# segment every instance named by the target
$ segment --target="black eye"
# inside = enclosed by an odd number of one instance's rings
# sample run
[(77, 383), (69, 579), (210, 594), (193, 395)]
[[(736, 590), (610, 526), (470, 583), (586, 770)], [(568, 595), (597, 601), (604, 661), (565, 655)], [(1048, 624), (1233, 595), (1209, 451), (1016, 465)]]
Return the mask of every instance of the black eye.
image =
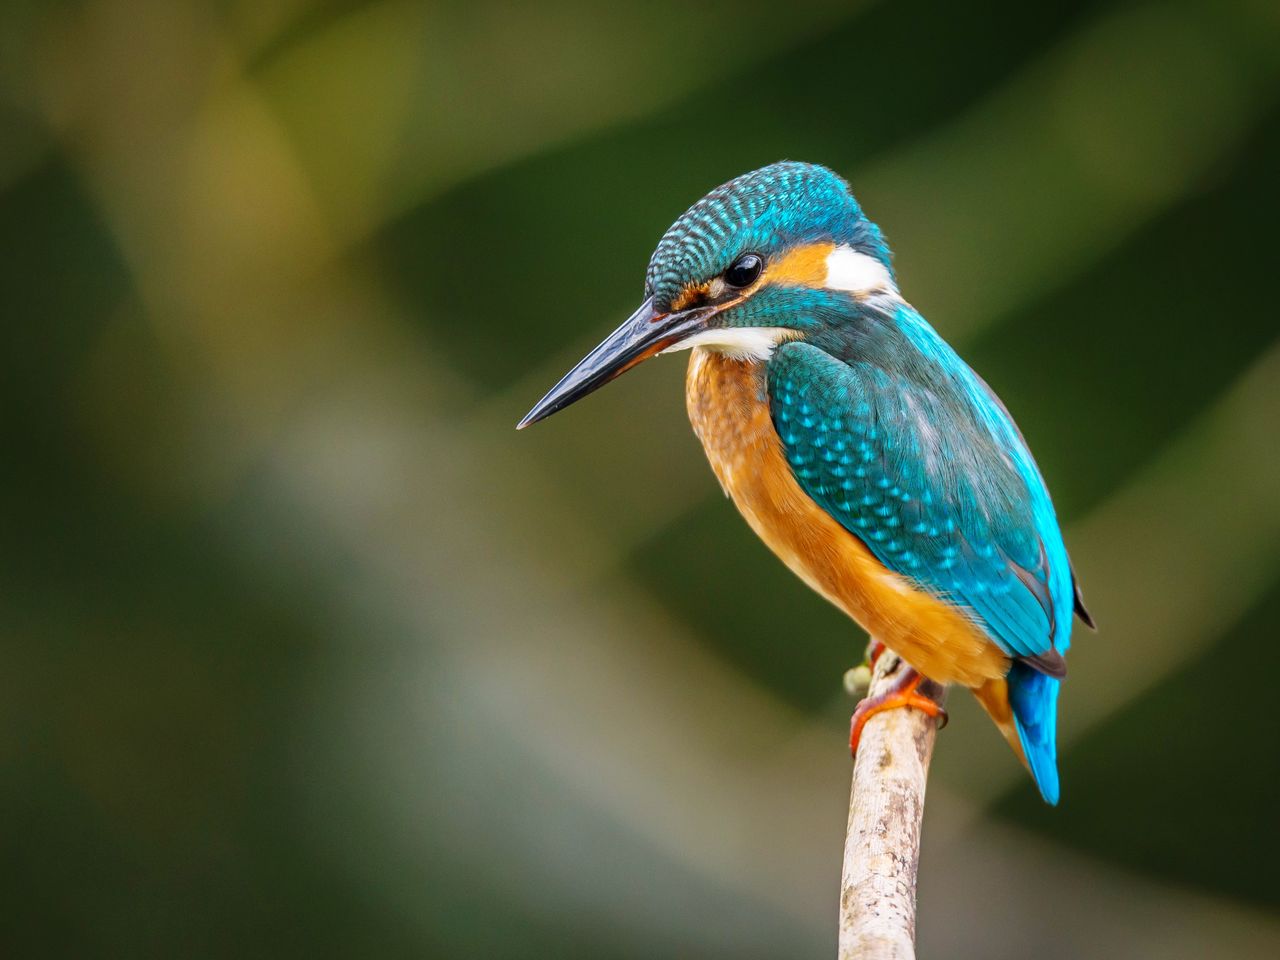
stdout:
[(745, 253), (737, 258), (724, 274), (724, 279), (727, 284), (736, 288), (743, 288), (749, 286), (757, 280), (761, 273), (765, 262), (759, 255), (752, 253)]

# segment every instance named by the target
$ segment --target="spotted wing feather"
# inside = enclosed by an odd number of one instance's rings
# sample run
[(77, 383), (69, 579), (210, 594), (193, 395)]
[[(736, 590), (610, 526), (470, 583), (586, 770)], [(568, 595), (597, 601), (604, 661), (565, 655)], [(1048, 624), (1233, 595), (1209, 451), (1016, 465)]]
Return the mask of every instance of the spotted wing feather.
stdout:
[(1071, 607), (1070, 573), (1049, 498), (1030, 455), (1007, 414), (977, 377), (952, 352), (958, 370), (943, 380), (905, 376), (874, 363), (839, 359), (810, 344), (784, 344), (769, 364), (767, 385), (772, 419), (799, 486), (862, 542), (882, 564), (926, 590), (966, 610), (1006, 653), (1051, 676), (1063, 676)]

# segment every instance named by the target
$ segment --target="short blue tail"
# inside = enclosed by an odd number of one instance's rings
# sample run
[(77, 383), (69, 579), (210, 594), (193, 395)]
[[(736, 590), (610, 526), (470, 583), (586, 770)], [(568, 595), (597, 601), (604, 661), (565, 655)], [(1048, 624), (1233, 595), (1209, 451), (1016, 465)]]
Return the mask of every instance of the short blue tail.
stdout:
[(1055, 806), (1059, 799), (1059, 781), (1056, 758), (1056, 722), (1057, 702), (1060, 680), (1044, 675), (1024, 663), (1015, 661), (1007, 678), (1009, 699), (1020, 739), (1030, 770), (1045, 801)]

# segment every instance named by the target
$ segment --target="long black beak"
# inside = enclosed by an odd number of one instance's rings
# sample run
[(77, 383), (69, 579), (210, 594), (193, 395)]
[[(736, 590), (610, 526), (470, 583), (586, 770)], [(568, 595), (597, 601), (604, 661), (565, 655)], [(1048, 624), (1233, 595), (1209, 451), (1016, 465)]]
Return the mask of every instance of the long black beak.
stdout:
[(517, 425), (517, 430), (546, 418), (589, 394), (641, 362), (674, 345), (701, 328), (704, 322), (714, 311), (714, 307), (702, 307), (666, 314), (656, 312), (650, 296), (634, 314), (588, 354), (543, 397)]

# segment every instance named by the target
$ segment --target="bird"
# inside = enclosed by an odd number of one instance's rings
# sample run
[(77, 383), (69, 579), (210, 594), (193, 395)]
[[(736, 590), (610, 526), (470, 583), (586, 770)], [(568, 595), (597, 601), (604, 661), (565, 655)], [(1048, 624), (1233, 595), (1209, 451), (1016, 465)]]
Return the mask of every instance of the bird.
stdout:
[(1002, 401), (902, 295), (886, 239), (840, 175), (818, 164), (784, 160), (741, 175), (712, 190), (674, 221), (651, 254), (640, 307), (564, 376), (517, 425), (521, 429), (555, 414), (654, 355), (690, 350), (685, 399), (690, 420), (722, 488), (760, 539), (807, 585), (867, 630), (875, 652), (890, 649), (911, 667), (890, 691), (860, 703), (851, 721), (850, 747), (855, 753), (862, 724), (881, 709), (917, 708), (946, 721), (938, 703), (918, 691), (923, 678), (970, 688), (1031, 775), (1044, 801), (1055, 805), (1061, 796), (1056, 751), (1057, 706), (1074, 616), (1093, 629), (1045, 481), (1018, 427)]

